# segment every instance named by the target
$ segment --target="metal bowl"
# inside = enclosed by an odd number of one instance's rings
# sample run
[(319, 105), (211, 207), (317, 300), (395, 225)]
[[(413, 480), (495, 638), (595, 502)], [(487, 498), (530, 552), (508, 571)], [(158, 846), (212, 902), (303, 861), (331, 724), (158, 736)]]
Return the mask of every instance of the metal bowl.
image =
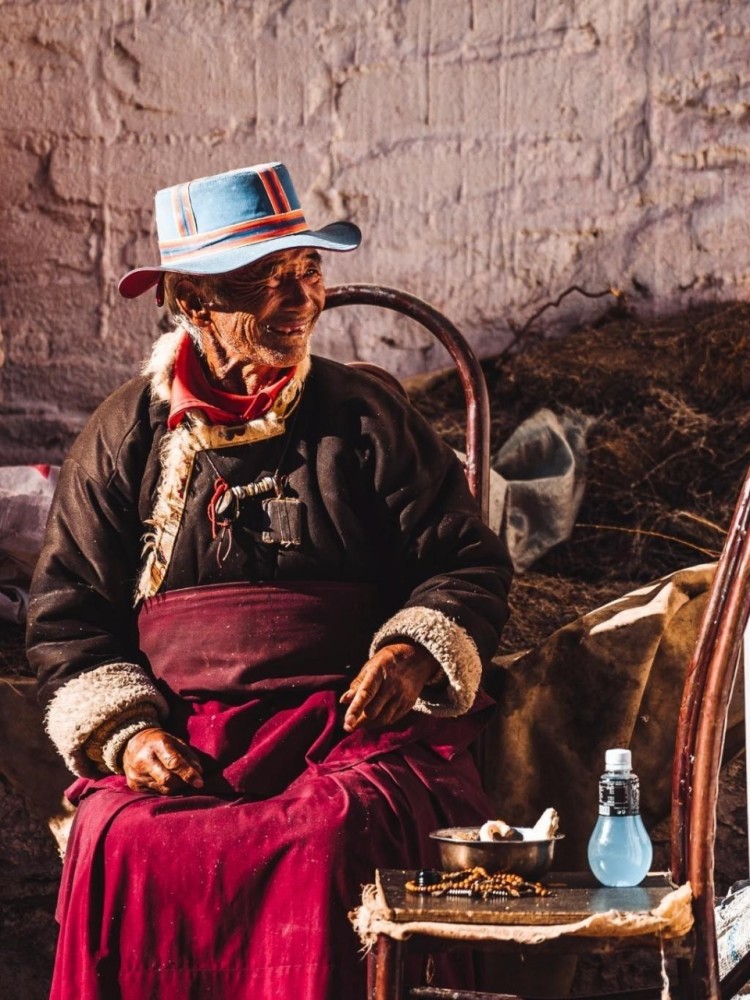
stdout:
[[(442, 868), (446, 871), (454, 871), (481, 866), (490, 873), (509, 872), (524, 876), (541, 876), (549, 870), (553, 861), (555, 845), (565, 835), (558, 835), (546, 840), (482, 841), (467, 839), (478, 832), (476, 827), (455, 827), (441, 829), (430, 833), (430, 837), (438, 842)], [(523, 828), (517, 828), (523, 833)]]

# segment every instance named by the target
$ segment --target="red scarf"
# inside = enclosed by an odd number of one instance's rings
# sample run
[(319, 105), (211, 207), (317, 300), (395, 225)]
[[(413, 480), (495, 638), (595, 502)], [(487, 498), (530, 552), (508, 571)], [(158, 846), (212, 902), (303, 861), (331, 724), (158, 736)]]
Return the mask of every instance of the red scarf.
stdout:
[(171, 393), (168, 427), (172, 429), (178, 426), (187, 411), (194, 408), (200, 408), (212, 423), (231, 425), (246, 422), (262, 415), (270, 408), (280, 392), (293, 378), (297, 367), (271, 370), (270, 377), (276, 381), (270, 381), (253, 395), (240, 395), (222, 391), (212, 386), (205, 375), (190, 336), (185, 334), (179, 346), (175, 361)]

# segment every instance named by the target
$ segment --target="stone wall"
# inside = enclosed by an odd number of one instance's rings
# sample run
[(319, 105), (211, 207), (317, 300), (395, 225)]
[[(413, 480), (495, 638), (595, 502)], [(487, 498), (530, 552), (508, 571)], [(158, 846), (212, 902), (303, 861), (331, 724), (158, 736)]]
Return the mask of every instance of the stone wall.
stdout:
[[(119, 299), (115, 281), (129, 267), (156, 261), (151, 209), (155, 189), (193, 177), (277, 158), (290, 165), (312, 225), (351, 216), (366, 232), (360, 252), (329, 259), (328, 281), (365, 280), (404, 287), (445, 309), (484, 356), (498, 351), (527, 318), (574, 283), (590, 291), (621, 287), (644, 314), (677, 310), (706, 299), (746, 297), (750, 273), (747, 206), (750, 193), (750, 5), (740, 0), (282, 0), (6, 0), (0, 4), (0, 215), (4, 237), (0, 263), (0, 320), (2, 335), (0, 463), (58, 461), (93, 405), (136, 369), (160, 322), (151, 295), (135, 303)], [(386, 363), (401, 375), (443, 366), (447, 359), (418, 328), (371, 311), (352, 310), (325, 318), (317, 336), (317, 350), (344, 360), (362, 357)], [(602, 305), (574, 293), (551, 315), (562, 329), (602, 309)]]

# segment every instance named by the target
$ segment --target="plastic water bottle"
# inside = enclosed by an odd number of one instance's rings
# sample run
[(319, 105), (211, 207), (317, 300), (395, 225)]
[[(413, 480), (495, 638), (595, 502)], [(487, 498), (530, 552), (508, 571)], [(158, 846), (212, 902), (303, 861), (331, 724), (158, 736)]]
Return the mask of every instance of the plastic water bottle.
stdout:
[(599, 815), (588, 845), (588, 859), (592, 872), (603, 885), (613, 887), (635, 886), (641, 882), (650, 868), (653, 853), (651, 841), (640, 816), (638, 778), (631, 770), (631, 752), (627, 749), (608, 749), (605, 754), (605, 772), (599, 781)]

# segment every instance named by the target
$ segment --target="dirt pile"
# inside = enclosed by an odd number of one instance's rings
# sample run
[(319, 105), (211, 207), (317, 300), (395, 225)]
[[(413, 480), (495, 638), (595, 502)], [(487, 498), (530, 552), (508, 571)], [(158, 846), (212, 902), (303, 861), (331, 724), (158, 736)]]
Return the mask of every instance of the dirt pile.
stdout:
[[(519, 423), (543, 406), (559, 413), (571, 409), (596, 418), (589, 435), (586, 490), (573, 535), (533, 565), (533, 571), (517, 579), (515, 599), (539, 622), (513, 622), (503, 644), (505, 649), (521, 648), (545, 637), (554, 627), (637, 584), (683, 567), (717, 558), (750, 455), (750, 304), (728, 303), (645, 324), (630, 314), (609, 314), (599, 324), (568, 333), (564, 338), (524, 337), (513, 352), (483, 361), (490, 397), (492, 453), (500, 447)], [(463, 448), (463, 396), (456, 376), (447, 373), (423, 387), (409, 390), (413, 402), (453, 446)]]

